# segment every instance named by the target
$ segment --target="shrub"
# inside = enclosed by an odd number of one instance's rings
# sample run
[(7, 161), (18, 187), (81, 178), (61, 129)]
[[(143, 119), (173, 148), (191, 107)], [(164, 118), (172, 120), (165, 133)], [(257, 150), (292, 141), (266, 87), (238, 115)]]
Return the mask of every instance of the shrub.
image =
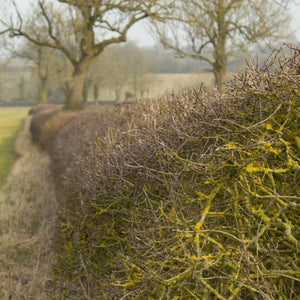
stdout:
[(78, 113), (75, 118), (72, 119), (61, 127), (55, 137), (53, 145), (51, 149), (52, 166), (56, 177), (69, 170), (74, 168), (79, 165), (77, 161), (79, 157), (84, 157), (89, 154), (89, 150), (97, 140), (97, 136), (100, 137), (106, 133), (114, 120), (114, 115), (117, 108), (112, 106), (108, 106), (106, 107), (93, 107)]
[(76, 116), (76, 112), (64, 111), (60, 111), (51, 117), (51, 118), (47, 119), (47, 121), (42, 128), (39, 139), (39, 145), (44, 149), (49, 150), (51, 147), (56, 134), (60, 128), (72, 118)]
[[(299, 48), (290, 46), (287, 57), (283, 57), (280, 51), (273, 54), (263, 66), (249, 64), (243, 74), (237, 74), (223, 94), (213, 90), (192, 90), (181, 97), (167, 96), (162, 99), (106, 112), (100, 122), (99, 138), (94, 138), (87, 148), (77, 148), (74, 154), (71, 150), (76, 141), (84, 139), (80, 132), (75, 140), (78, 127), (70, 125), (74, 118), (59, 131), (53, 156), (57, 155), (59, 163), (53, 165), (65, 167), (60, 187), (65, 192), (60, 201), (55, 247), (57, 258), (54, 267), (53, 289), (62, 297), (74, 299), (126, 299), (294, 299), (300, 294), (299, 241), (300, 237), (299, 206), (300, 144), (300, 115)], [(67, 164), (63, 164), (64, 150), (67, 155)], [(66, 149), (62, 147), (62, 140), (68, 145)]]
[(46, 122), (52, 118), (58, 113), (60, 109), (56, 106), (52, 107), (42, 107), (42, 106), (36, 109), (28, 113), (33, 114), (30, 126), (30, 131), (32, 136), (32, 140), (34, 143), (38, 143), (40, 138), (41, 133)]
[(48, 103), (44, 104), (38, 104), (34, 106), (29, 110), (28, 114), (31, 115), (38, 113), (44, 110), (57, 108), (57, 106), (53, 104), (49, 104)]

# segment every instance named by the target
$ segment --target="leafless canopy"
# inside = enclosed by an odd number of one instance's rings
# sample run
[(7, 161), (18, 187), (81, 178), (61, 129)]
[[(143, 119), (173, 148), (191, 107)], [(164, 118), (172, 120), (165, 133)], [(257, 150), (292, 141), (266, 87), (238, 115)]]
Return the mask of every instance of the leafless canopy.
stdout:
[[(2, 33), (9, 32), (11, 37), (22, 36), (36, 44), (61, 50), (70, 60), (75, 66), (79, 58), (80, 53), (83, 52), (93, 56), (98, 54), (109, 44), (125, 41), (127, 32), (133, 24), (145, 18), (150, 17), (160, 19), (160, 15), (161, 11), (167, 12), (170, 7), (171, 1), (163, 5), (158, 0), (142, 1), (132, 1), (110, 0), (102, 1), (92, 0), (88, 1), (82, 0), (39, 0), (37, 6), (32, 5), (32, 10), (29, 15), (23, 13), (15, 0), (10, 0), (10, 10), (14, 10), (8, 18), (2, 18), (1, 22), (2, 26)], [(75, 56), (74, 51), (75, 46), (80, 47)]]
[(286, 12), (288, 3), (282, 0), (280, 5), (273, 0), (204, 0), (200, 1), (194, 0), (189, 1), (178, 1), (177, 12), (165, 25), (159, 24), (156, 25), (156, 31), (160, 39), (166, 48), (172, 49), (176, 54), (182, 57), (190, 57), (208, 62), (212, 67), (211, 71), (214, 73), (217, 84), (220, 88), (220, 84), (225, 78), (227, 58), (241, 51), (247, 51), (252, 45), (262, 41), (266, 43), (284, 37), (288, 36), (288, 30), (289, 19)]
[(0, 34), (9, 33), (11, 37), (16, 37), (21, 36), (39, 46), (43, 46), (57, 49), (62, 52), (70, 61), (74, 67), (74, 72), (71, 79), (67, 82), (69, 93), (67, 103), (68, 108), (76, 108), (82, 106), (82, 96), (81, 98), (83, 84), (86, 73), (94, 58), (102, 52), (106, 46), (126, 41), (126, 36), (129, 30), (136, 22), (149, 17), (161, 21), (166, 15), (170, 14), (172, 9), (174, 0), (161, 1), (157, 0), (148, 0), (143, 2), (135, 0), (87, 0), (39, 0), (35, 5), (33, 4), (30, 12), (25, 13), (21, 11), (19, 4), (16, 0), (10, 0), (7, 9), (12, 11), (11, 15), (6, 11), (6, 16), (1, 18), (1, 23)]

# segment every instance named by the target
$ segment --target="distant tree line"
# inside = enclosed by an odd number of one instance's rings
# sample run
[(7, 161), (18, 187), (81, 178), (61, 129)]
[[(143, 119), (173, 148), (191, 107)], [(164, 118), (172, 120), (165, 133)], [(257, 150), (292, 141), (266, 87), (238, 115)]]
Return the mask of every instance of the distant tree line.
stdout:
[[(131, 43), (125, 44), (113, 45), (104, 50), (102, 54), (96, 58), (89, 70), (85, 79), (83, 90), (83, 101), (97, 101), (100, 97), (103, 90), (110, 91), (110, 99), (115, 101), (124, 100), (123, 96), (128, 97), (143, 97), (151, 85), (156, 83), (155, 77), (150, 74), (165, 73), (193, 73), (204, 72), (207, 65), (197, 62), (190, 58), (176, 58), (171, 53), (160, 46), (141, 48)], [(13, 49), (12, 45), (8, 45), (13, 60), (3, 60), (1, 64), (0, 74), (3, 82), (7, 82), (7, 88), (13, 85), (12, 81), (17, 81), (17, 89), (11, 93), (7, 90), (8, 97), (1, 102), (15, 100), (26, 102), (33, 100), (43, 104), (47, 101), (58, 103), (62, 103), (66, 100), (67, 92), (65, 81), (72, 73), (72, 66), (58, 51), (44, 47), (40, 47), (30, 43), (24, 43), (21, 48)], [(14, 67), (18, 63), (18, 74), (11, 76), (16, 71)], [(27, 91), (29, 84), (31, 87), (30, 92)]]
[[(289, 26), (288, 5), (290, 1), (262, 0), (178, 0), (148, 0), (142, 2), (138, 0), (106, 0), (102, 1), (94, 0), (38, 0), (33, 3), (30, 13), (26, 13), (21, 10), (16, 0), (7, 1), (1, 0), (0, 25), (0, 34), (12, 38), (26, 40), (38, 47), (47, 48), (69, 64), (71, 72), (63, 82), (66, 96), (65, 106), (70, 109), (78, 109), (82, 108), (87, 97), (88, 74), (96, 59), (104, 53), (110, 46), (126, 42), (129, 29), (138, 22), (145, 19), (149, 20), (155, 34), (163, 47), (170, 50), (178, 57), (187, 58), (206, 63), (208, 71), (214, 74), (216, 86), (221, 90), (224, 81), (229, 60), (238, 53), (248, 51), (253, 45), (262, 44), (268, 45), (275, 40), (289, 37)], [(45, 101), (44, 83), (46, 84), (47, 63), (41, 62), (37, 64), (40, 68), (40, 100)], [(149, 68), (149, 72), (165, 72), (174, 63), (174, 59), (164, 60), (164, 64), (160, 63), (158, 54), (158, 61)], [(173, 72), (184, 72), (189, 64), (198, 65), (188, 60), (179, 67), (181, 61), (174, 67)], [(47, 56), (44, 50), (38, 50), (43, 61)], [(122, 85), (122, 79), (118, 78), (114, 85)], [(118, 88), (115, 86), (116, 99), (120, 98)], [(137, 82), (135, 82), (132, 90), (137, 91)], [(102, 73), (107, 71), (100, 66)], [(120, 59), (115, 55), (115, 62)], [(93, 94), (97, 94), (96, 87)], [(127, 72), (128, 68), (122, 67)]]

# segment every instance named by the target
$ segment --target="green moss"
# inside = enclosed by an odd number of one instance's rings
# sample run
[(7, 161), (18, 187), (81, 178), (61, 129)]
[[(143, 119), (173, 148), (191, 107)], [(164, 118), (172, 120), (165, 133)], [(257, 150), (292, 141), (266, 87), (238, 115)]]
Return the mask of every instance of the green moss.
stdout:
[[(299, 187), (299, 152), (295, 137), (300, 121), (298, 110), (300, 98), (295, 99), (290, 87), (296, 82), (294, 68), (299, 59), (298, 55), (280, 59), (281, 68), (274, 68), (268, 63), (263, 71), (251, 68), (238, 75), (232, 85), (221, 94), (215, 91), (194, 90), (181, 97), (174, 96), (154, 103), (141, 104), (133, 114), (125, 108), (109, 116), (116, 121), (87, 151), (77, 151), (73, 161), (63, 165), (67, 168), (60, 186), (64, 194), (60, 199), (59, 220), (64, 220), (57, 225), (54, 244), (57, 257), (54, 269), (55, 285), (68, 298), (84, 298), (88, 291), (89, 297), (143, 299), (284, 299), (286, 295), (299, 295), (300, 262), (296, 255), (299, 250), (300, 224)], [(67, 145), (74, 141), (75, 129), (71, 128), (63, 142)], [(129, 115), (134, 115), (127, 125), (118, 121), (123, 118), (128, 119)], [(271, 69), (280, 70), (272, 74)], [(279, 60), (275, 56), (273, 64)]]

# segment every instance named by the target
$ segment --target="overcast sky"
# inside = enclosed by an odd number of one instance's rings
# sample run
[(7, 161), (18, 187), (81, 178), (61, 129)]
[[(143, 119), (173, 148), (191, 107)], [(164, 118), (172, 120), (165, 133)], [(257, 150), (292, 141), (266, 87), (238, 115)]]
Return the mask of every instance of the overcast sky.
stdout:
[(296, 33), (296, 37), (299, 42), (300, 40), (300, 0), (293, 0), (294, 4), (292, 4), (291, 9), (292, 23), (293, 31), (294, 29)]
[[(156, 42), (148, 32), (147, 33), (146, 26), (146, 22), (140, 22), (136, 24), (135, 24), (133, 28), (132, 27), (128, 33), (128, 36), (129, 40), (134, 42), (140, 46), (142, 47), (153, 46)], [(291, 9), (290, 7), (292, 22), (291, 20), (292, 30), (296, 32), (295, 33), (295, 34), (297, 41), (300, 41), (300, 0), (290, 0), (292, 4), (291, 5)]]
[[(133, 26), (128, 33), (128, 38), (129, 40), (134, 42), (138, 45), (142, 47), (144, 47), (153, 46), (156, 42), (153, 38), (148, 32), (146, 28), (146, 23), (145, 21), (141, 21)], [(295, 32), (296, 39), (300, 42), (300, 0), (289, 0), (291, 4), (290, 13), (291, 11), (291, 15), (292, 21), (291, 19), (292, 28)], [(27, 7), (28, 9), (28, 4), (31, 2), (27, 0), (16, 0), (18, 4), (19, 5), (23, 8)], [(2, 0), (0, 0), (0, 4)]]

